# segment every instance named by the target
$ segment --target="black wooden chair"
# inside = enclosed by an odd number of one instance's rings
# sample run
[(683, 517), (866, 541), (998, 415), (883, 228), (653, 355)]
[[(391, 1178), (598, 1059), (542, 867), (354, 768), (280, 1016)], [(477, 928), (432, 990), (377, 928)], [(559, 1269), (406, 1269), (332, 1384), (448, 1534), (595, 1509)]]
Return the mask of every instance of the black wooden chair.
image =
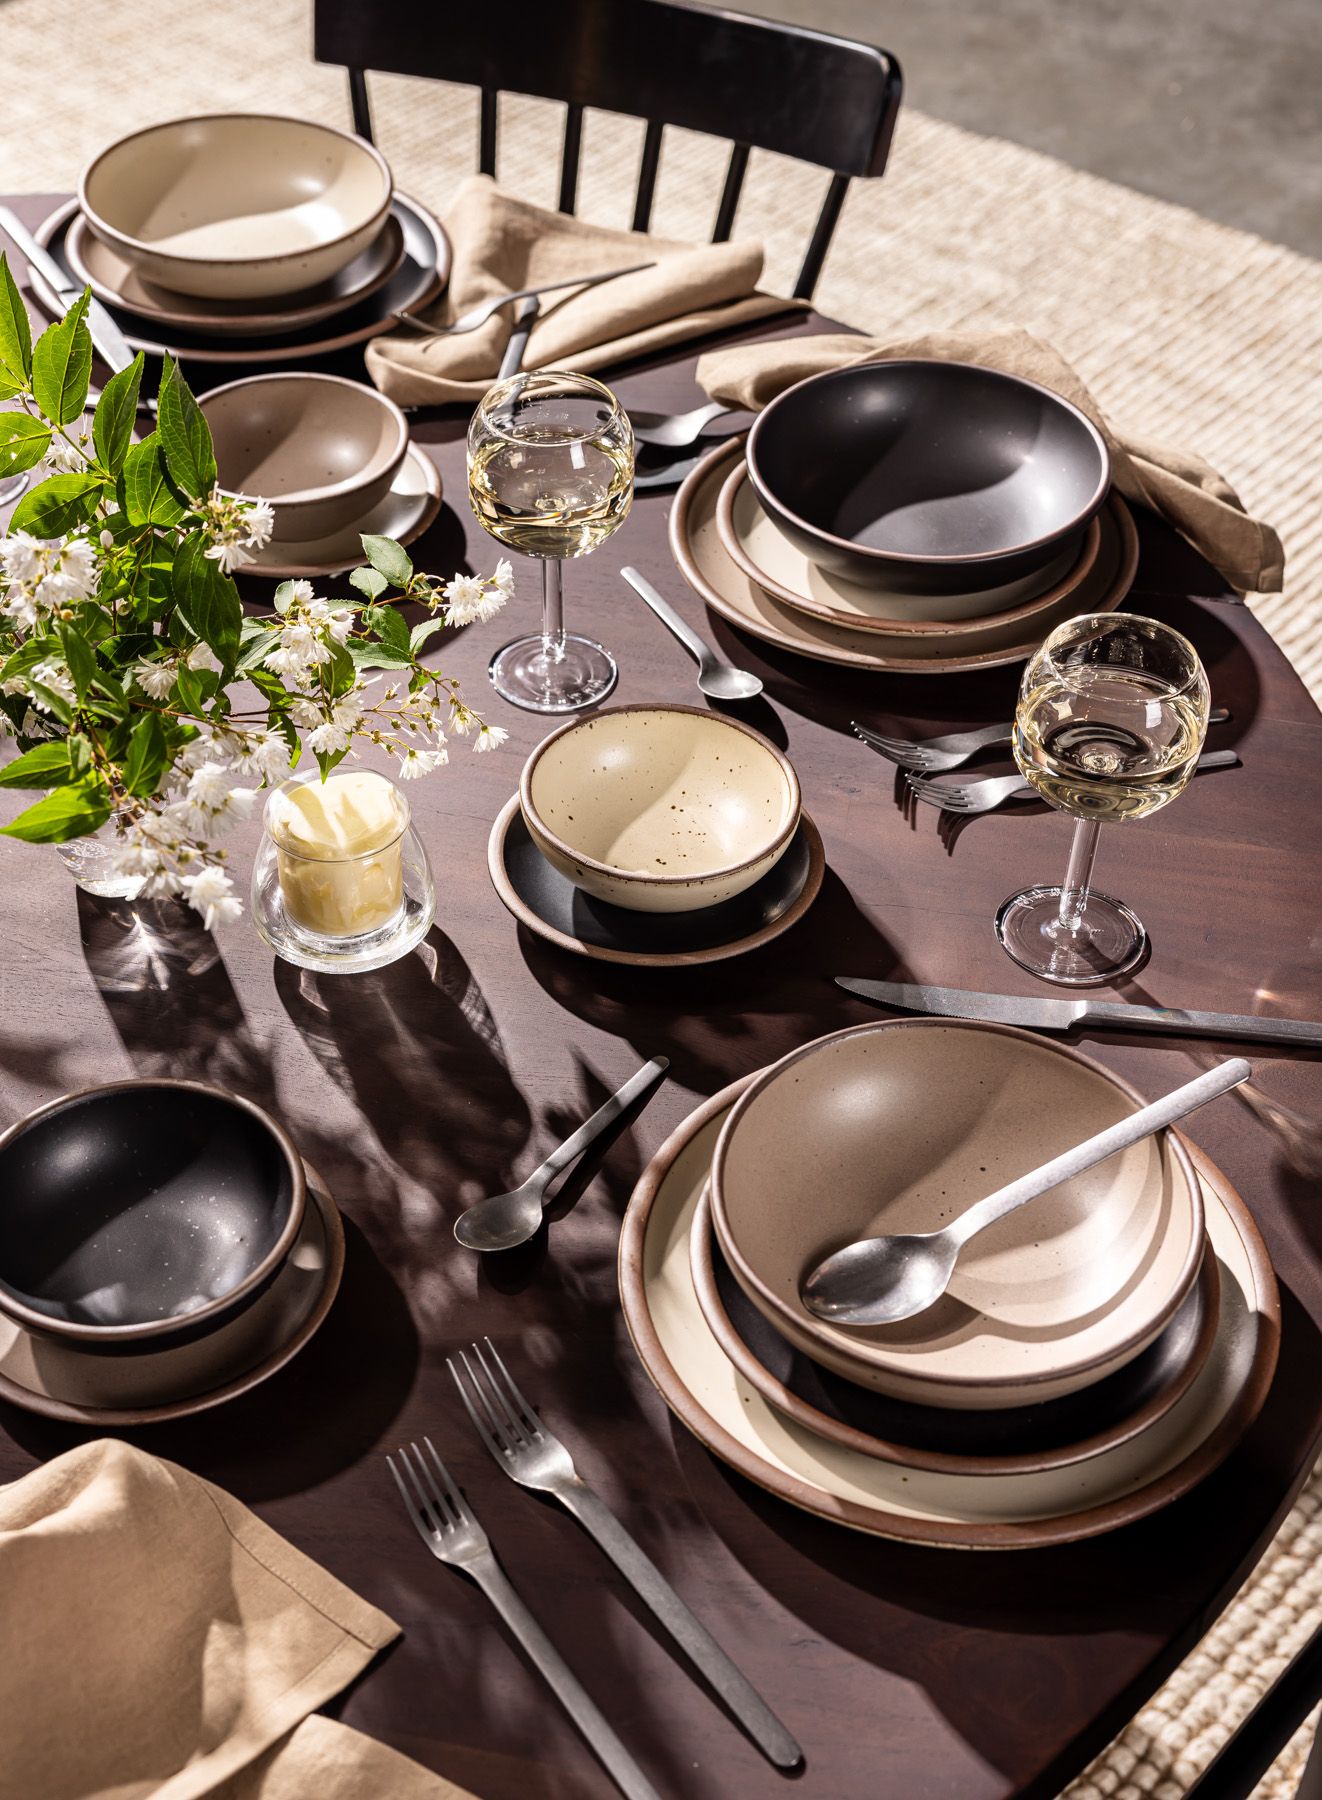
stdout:
[(796, 297), (812, 296), (852, 177), (879, 177), (884, 171), (901, 94), (901, 74), (895, 59), (879, 49), (805, 29), (677, 0), (498, 0), (488, 5), (443, 5), (431, 0), (314, 0), (316, 59), (347, 66), (355, 130), (370, 139), (373, 133), (366, 77), (368, 70), (442, 79), (481, 89), (479, 170), (496, 175), (498, 92), (505, 90), (566, 103), (559, 201), (562, 212), (574, 212), (585, 106), (646, 119), (633, 219), (636, 230), (648, 228), (666, 124), (689, 128), (733, 143), (711, 241), (724, 241), (731, 235), (751, 147), (771, 150), (831, 170), (831, 178), (794, 290)]

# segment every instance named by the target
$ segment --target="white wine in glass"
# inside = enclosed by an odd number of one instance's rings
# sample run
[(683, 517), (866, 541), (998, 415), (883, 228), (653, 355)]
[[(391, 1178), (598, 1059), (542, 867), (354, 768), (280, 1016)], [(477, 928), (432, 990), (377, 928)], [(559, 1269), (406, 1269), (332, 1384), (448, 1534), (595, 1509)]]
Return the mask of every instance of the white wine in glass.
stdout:
[(1145, 929), (1128, 905), (1090, 889), (1100, 824), (1138, 820), (1169, 804), (1187, 785), (1203, 746), (1209, 711), (1209, 687), (1200, 659), (1185, 637), (1156, 621), (1135, 614), (1078, 617), (1057, 627), (1031, 659), (1022, 680), (1015, 722), (1014, 755), (1022, 775), (1046, 801), (1078, 820), (1066, 878), (1061, 886), (1029, 888), (1003, 903), (995, 927), (1003, 947), (1023, 967), (1045, 979), (1067, 985), (1086, 985), (1134, 968), (1146, 949)]
[(609, 389), (588, 377), (562, 371), (542, 371), (512, 376), (489, 391), (475, 413), (469, 430), (468, 461), (470, 500), (479, 523), (499, 543), (541, 561), (543, 574), (543, 626), (540, 634), (520, 639), (498, 651), (488, 671), (498, 692), (513, 703), (534, 711), (565, 712), (592, 705), (610, 691), (618, 677), (614, 660), (600, 643), (564, 630), (561, 562), (591, 553), (624, 522), (633, 495), (634, 445), (628, 418)]

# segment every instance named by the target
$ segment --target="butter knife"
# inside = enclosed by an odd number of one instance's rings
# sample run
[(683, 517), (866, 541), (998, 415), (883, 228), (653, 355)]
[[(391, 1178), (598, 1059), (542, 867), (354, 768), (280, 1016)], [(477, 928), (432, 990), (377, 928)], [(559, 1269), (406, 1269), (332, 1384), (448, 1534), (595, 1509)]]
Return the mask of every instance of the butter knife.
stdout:
[(1076, 1025), (1113, 1027), (1125, 1030), (1273, 1042), (1301, 1047), (1322, 1047), (1322, 1023), (1256, 1015), (1233, 1015), (1102, 1001), (1088, 998), (1062, 999), (1037, 996), (997, 995), (932, 986), (836, 976), (836, 985), (858, 996), (901, 1011), (991, 1022), (1046, 1031), (1064, 1031)]
[[(41, 275), (59, 303), (66, 308), (83, 292), (82, 288), (37, 241), (31, 232), (10, 208), (0, 206), (0, 227), (22, 252), (31, 266)], [(93, 344), (102, 361), (115, 373), (127, 367), (134, 361), (134, 353), (117, 325), (101, 302), (92, 295), (87, 314), (87, 321)]]

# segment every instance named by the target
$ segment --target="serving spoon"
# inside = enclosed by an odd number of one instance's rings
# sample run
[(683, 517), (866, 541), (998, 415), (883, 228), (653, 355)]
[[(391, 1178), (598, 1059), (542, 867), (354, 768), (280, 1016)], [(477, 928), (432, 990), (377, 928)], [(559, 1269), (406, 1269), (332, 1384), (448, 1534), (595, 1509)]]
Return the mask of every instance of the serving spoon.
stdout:
[(1180, 1119), (1246, 1080), (1252, 1072), (1248, 1060), (1234, 1057), (976, 1203), (941, 1231), (924, 1234), (901, 1234), (858, 1240), (822, 1260), (802, 1282), (799, 1295), (810, 1313), (831, 1323), (862, 1326), (894, 1323), (922, 1313), (945, 1293), (961, 1249), (978, 1233), (1045, 1192)]
[(725, 701), (753, 699), (763, 691), (762, 680), (751, 673), (724, 662), (663, 598), (654, 586), (633, 567), (624, 567), (621, 572), (626, 581), (694, 658), (700, 666), (697, 681), (700, 691), (712, 698)]
[(550, 1182), (582, 1153), (638, 1099), (656, 1089), (670, 1064), (665, 1056), (652, 1059), (619, 1088), (584, 1124), (558, 1146), (517, 1189), (478, 1200), (455, 1221), (454, 1234), (461, 1246), (482, 1253), (513, 1248), (531, 1238), (539, 1227)]

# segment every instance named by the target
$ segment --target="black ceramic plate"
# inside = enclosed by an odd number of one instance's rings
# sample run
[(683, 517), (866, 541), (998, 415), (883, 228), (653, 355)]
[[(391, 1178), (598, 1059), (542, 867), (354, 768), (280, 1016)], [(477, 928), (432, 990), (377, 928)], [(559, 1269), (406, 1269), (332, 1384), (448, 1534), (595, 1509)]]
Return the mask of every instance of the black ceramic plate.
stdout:
[(515, 795), (493, 826), (489, 848), (489, 869), (501, 900), (529, 928), (569, 949), (597, 958), (640, 964), (677, 964), (715, 960), (755, 947), (787, 928), (805, 911), (820, 887), (824, 865), (820, 836), (807, 814), (779, 863), (747, 891), (715, 906), (687, 913), (647, 913), (615, 907), (585, 894), (548, 863), (530, 838)]

